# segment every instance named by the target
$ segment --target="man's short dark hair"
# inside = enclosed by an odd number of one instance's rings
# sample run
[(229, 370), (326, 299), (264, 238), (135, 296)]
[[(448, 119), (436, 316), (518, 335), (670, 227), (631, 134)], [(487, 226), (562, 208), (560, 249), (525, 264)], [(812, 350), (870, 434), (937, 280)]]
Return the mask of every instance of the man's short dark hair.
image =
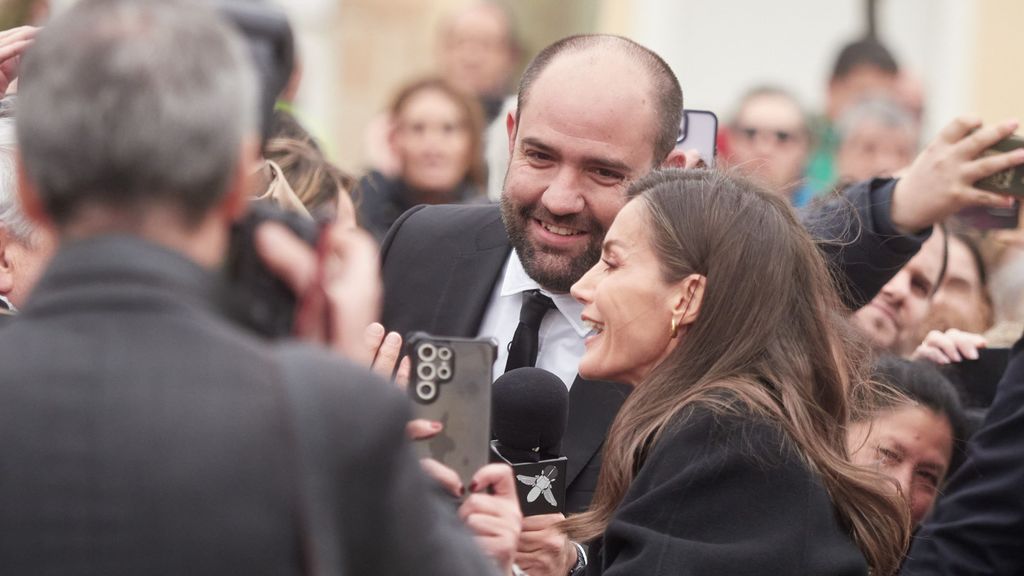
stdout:
[(532, 85), (548, 66), (559, 56), (594, 49), (606, 49), (620, 52), (630, 57), (647, 72), (652, 84), (656, 109), (657, 132), (654, 143), (654, 162), (656, 166), (662, 163), (675, 147), (681, 122), (683, 105), (683, 94), (678, 80), (671, 68), (662, 58), (649, 49), (624, 37), (612, 35), (574, 35), (562, 39), (546, 47), (530, 62), (522, 76), (518, 89), (516, 117), (517, 125), (521, 112), (528, 101)]
[(86, 206), (113, 211), (128, 224), (154, 205), (178, 210), (186, 224), (195, 224), (225, 193), (237, 164), (243, 138), (256, 132), (256, 85), (249, 56), (241, 39), (207, 5), (187, 0), (83, 0), (42, 30), (23, 62), (18, 115), (18, 138), (24, 163), (47, 213), (58, 226), (66, 225)]
[(855, 69), (861, 67), (872, 67), (889, 74), (896, 75), (899, 71), (898, 63), (888, 48), (876, 39), (872, 38), (864, 38), (845, 45), (840, 51), (833, 68), (832, 81), (844, 78)]

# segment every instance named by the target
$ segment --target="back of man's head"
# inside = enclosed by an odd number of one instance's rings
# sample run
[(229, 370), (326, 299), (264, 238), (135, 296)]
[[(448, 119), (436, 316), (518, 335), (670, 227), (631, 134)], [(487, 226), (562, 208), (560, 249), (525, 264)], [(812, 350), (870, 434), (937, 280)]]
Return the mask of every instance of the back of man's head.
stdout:
[(235, 172), (244, 139), (256, 132), (256, 83), (243, 42), (209, 8), (190, 0), (82, 0), (41, 32), (22, 64), (18, 117), (19, 144), (25, 168), (45, 212), (58, 228), (69, 225), (84, 209), (106, 210), (131, 224), (152, 208), (176, 210), (185, 224), (196, 225), (224, 194)]
[[(681, 122), (683, 105), (683, 94), (678, 80), (671, 68), (662, 58), (649, 49), (627, 38), (611, 35), (577, 35), (567, 37), (548, 46), (531, 61), (521, 78), (517, 98), (517, 121), (524, 107), (528, 105), (531, 87), (552, 62), (562, 55), (589, 52), (598, 54), (602, 51), (616, 52), (627, 56), (634, 61), (639, 69), (645, 71), (650, 82), (657, 123), (654, 139), (654, 166), (660, 165), (675, 147)], [(565, 94), (565, 98), (576, 98), (585, 101), (585, 95), (575, 94)]]

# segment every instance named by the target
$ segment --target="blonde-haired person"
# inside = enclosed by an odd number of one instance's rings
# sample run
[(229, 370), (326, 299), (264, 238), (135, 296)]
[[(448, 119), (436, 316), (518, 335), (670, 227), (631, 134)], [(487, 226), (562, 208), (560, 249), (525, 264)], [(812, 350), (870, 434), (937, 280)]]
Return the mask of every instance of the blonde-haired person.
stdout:
[(309, 214), (315, 217), (325, 217), (349, 225), (356, 225), (356, 209), (350, 194), (355, 186), (355, 179), (327, 160), (310, 139), (288, 136), (278, 136), (270, 139), (267, 144), (265, 155), (281, 172), (294, 198), (298, 200)]
[(704, 171), (660, 171), (638, 181), (631, 187), (629, 200), (608, 231), (600, 260), (571, 290), (584, 305), (583, 317), (593, 328), (579, 372), (588, 379), (621, 381), (635, 387), (609, 431), (597, 493), (589, 511), (563, 523), (571, 538), (591, 543), (588, 575), (649, 574), (890, 574), (896, 572), (909, 538), (908, 510), (878, 473), (851, 465), (844, 434), (855, 410), (851, 397), (868, 397), (860, 347), (850, 337), (824, 261), (786, 202), (737, 177)]

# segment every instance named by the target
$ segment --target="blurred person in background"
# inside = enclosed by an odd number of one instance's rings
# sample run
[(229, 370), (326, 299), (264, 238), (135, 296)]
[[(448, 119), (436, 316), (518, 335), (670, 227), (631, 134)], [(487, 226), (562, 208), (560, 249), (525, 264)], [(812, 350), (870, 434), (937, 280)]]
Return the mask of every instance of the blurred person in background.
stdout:
[(834, 158), (839, 144), (834, 125), (850, 106), (864, 98), (872, 96), (895, 96), (898, 88), (899, 65), (888, 48), (876, 39), (869, 37), (852, 42), (844, 46), (838, 54), (828, 83), (824, 115), (816, 120), (812, 127), (816, 147), (812, 155), (808, 169), (809, 184), (817, 194), (825, 191), (835, 184), (837, 177), (834, 164)]
[[(248, 176), (259, 161), (255, 75), (242, 40), (202, 3), (183, 0), (82, 0), (41, 32), (23, 61), (24, 83), (18, 109), (19, 193), (26, 216), (59, 237), (59, 249), (22, 312), (0, 336), (0, 447), (5, 459), (0, 471), (0, 562), (5, 572), (31, 574), (303, 574), (491, 574), (495, 568), (475, 546), (450, 505), (432, 492), (406, 440), (407, 400), (360, 368), (323, 348), (298, 344), (272, 345), (231, 325), (214, 310), (216, 272), (226, 252), (230, 228), (248, 205)], [(361, 300), (344, 320), (365, 327), (379, 306), (374, 242), (357, 231), (335, 229), (332, 237), (347, 257), (339, 263)], [(506, 468), (500, 484), (507, 489), (514, 482)]]
[(52, 255), (55, 247), (54, 239), (46, 230), (37, 227), (25, 217), (21, 209), (17, 194), (16, 142), (15, 123), (12, 110), (14, 97), (9, 95), (3, 102), (3, 111), (0, 115), (0, 306), (4, 306), (9, 311), (14, 311), (24, 306), (31, 291)]
[(904, 398), (882, 398), (883, 406), (869, 414), (858, 414), (861, 419), (852, 423), (847, 431), (847, 446), (853, 463), (882, 473), (896, 481), (909, 506), (913, 525), (917, 527), (931, 509), (942, 488), (947, 476), (954, 471), (963, 459), (963, 446), (967, 438), (967, 420), (956, 389), (936, 368), (926, 363), (916, 362), (884, 354), (876, 362), (873, 378)]
[(947, 267), (942, 281), (933, 297), (929, 314), (923, 325), (921, 336), (933, 330), (944, 331), (955, 329), (971, 333), (982, 334), (994, 326), (994, 315), (992, 299), (988, 289), (988, 276), (987, 267), (975, 238), (961, 229), (950, 228), (949, 236)]
[(484, 112), (486, 123), (498, 117), (504, 100), (514, 87), (515, 77), (522, 55), (522, 51), (511, 13), (502, 3), (488, 0), (471, 2), (446, 15), (439, 26), (437, 42), (437, 62), (440, 75), (464, 92), (478, 99)]
[(861, 181), (877, 177), (889, 177), (910, 164), (915, 157), (919, 138), (918, 124), (909, 111), (893, 100), (881, 98), (868, 98), (856, 102), (843, 113), (835, 127), (839, 142), (835, 160), (836, 175), (840, 184)]
[[(482, 119), (478, 129), (482, 134), (487, 124), (495, 120), (503, 121), (502, 108), (504, 102), (514, 88), (522, 56), (522, 50), (511, 13), (503, 2), (488, 0), (473, 0), (444, 15), (439, 24), (435, 48), (436, 62), (436, 73), (453, 87), (477, 101), (482, 111)], [(364, 135), (365, 145), (370, 169), (388, 177), (394, 177), (401, 170), (400, 161), (389, 141), (389, 128), (396, 120), (393, 114), (384, 113), (371, 120)]]
[(484, 164), (482, 139), (483, 129), (482, 118), (478, 104), (447, 81), (437, 77), (427, 77), (407, 84), (400, 88), (390, 107), (390, 114), (394, 122), (390, 138), (390, 145), (399, 164), (397, 176), (389, 177), (373, 170), (360, 181), (358, 187), (360, 224), (381, 240), (396, 219), (411, 207), (422, 204), (443, 204), (467, 202), (482, 197), (486, 183), (486, 168)]
[(917, 254), (888, 281), (871, 301), (853, 314), (854, 323), (868, 339), (876, 350), (902, 356), (909, 356), (920, 343), (920, 331), (929, 313), (933, 297), (944, 277), (946, 265), (945, 231), (940, 227), (935, 227), (931, 236), (921, 247)]
[(812, 193), (803, 180), (811, 149), (810, 133), (804, 111), (794, 96), (786, 90), (776, 87), (766, 86), (752, 89), (741, 99), (735, 114), (727, 128), (730, 152), (726, 162), (743, 173), (753, 178), (788, 200), (796, 207), (802, 206), (810, 200)]
[(315, 217), (338, 221), (346, 225), (356, 226), (356, 210), (349, 192), (355, 188), (355, 179), (327, 160), (311, 140), (297, 137), (272, 137), (268, 142), (265, 149), (265, 156), (279, 167), (296, 196), (308, 212)]

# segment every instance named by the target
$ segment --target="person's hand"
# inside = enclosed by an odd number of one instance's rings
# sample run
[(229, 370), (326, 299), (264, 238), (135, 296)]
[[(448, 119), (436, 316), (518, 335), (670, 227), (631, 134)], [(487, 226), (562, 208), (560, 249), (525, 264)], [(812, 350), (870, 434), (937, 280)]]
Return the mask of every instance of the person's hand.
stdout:
[(987, 347), (987, 340), (981, 335), (962, 331), (955, 329), (951, 329), (944, 332), (933, 330), (928, 333), (923, 343), (917, 347), (911, 357), (912, 360), (927, 360), (940, 365), (944, 365), (956, 362), (960, 362), (965, 359), (972, 360), (979, 359), (978, 350)]
[(364, 332), (364, 342), (367, 354), (372, 360), (371, 369), (384, 378), (390, 380), (393, 376), (396, 383), (403, 389), (407, 386), (409, 380), (410, 362), (408, 356), (402, 357), (402, 336), (396, 332), (387, 332), (382, 324), (375, 322), (368, 326)]
[(565, 533), (557, 528), (558, 524), (566, 519), (562, 514), (544, 514), (524, 518), (516, 555), (516, 565), (532, 576), (565, 576), (577, 561), (577, 552)]
[(20, 59), (24, 52), (31, 44), (40, 29), (28, 25), (0, 32), (0, 96), (6, 95), (11, 85), (17, 80)]
[(443, 429), (443, 423), (426, 419), (413, 419), (408, 422), (406, 426), (406, 433), (408, 438), (413, 441), (428, 439), (440, 433)]
[(914, 161), (897, 183), (892, 195), (891, 220), (898, 229), (907, 232), (922, 230), (949, 217), (961, 209), (973, 205), (1000, 207), (1012, 206), (1012, 198), (978, 189), (974, 185), (978, 180), (1001, 171), (1024, 163), (1024, 149), (979, 158), (984, 150), (1013, 133), (1018, 125), (1017, 121), (1007, 121), (997, 125), (982, 127), (980, 119), (958, 118), (942, 130), (939, 135)]
[[(457, 498), (464, 496), (466, 491), (464, 485), (456, 472), (450, 468), (431, 458), (422, 458), (420, 462), (421, 467), (426, 475), (436, 481), (441, 487), (446, 492)], [(414, 420), (410, 424), (418, 421)], [(424, 420), (420, 422), (428, 422)]]
[(492, 558), (503, 572), (507, 574), (511, 573), (523, 521), (523, 517), (520, 509), (511, 466), (504, 464), (488, 464), (474, 474), (470, 488), (471, 495), (463, 502), (459, 509), (459, 516), (473, 533), (478, 544), (488, 556)]
[[(371, 367), (373, 359), (364, 343), (364, 333), (368, 325), (376, 320), (379, 313), (382, 290), (381, 286), (377, 248), (372, 238), (364, 231), (339, 225), (331, 225), (324, 231), (327, 247), (321, 288), (317, 288), (317, 257), (315, 251), (281, 224), (267, 221), (256, 230), (256, 250), (270, 270), (287, 284), (303, 303), (301, 313), (307, 321), (302, 323), (308, 326), (299, 337), (324, 343), (358, 363)], [(330, 318), (329, 326), (319, 320)], [(317, 292), (309, 292), (323, 288), (319, 298)]]

